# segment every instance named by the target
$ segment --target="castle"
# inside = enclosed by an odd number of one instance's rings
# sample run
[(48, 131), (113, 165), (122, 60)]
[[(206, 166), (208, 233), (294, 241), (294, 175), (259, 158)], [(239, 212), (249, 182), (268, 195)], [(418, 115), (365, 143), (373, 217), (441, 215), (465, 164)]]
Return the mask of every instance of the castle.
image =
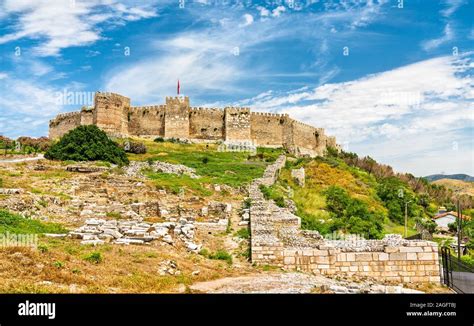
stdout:
[(161, 137), (166, 138), (185, 139), (195, 142), (222, 141), (228, 143), (250, 143), (256, 146), (269, 147), (283, 147), (296, 155), (302, 155), (313, 156), (322, 155), (327, 147), (338, 147), (335, 137), (326, 136), (323, 129), (314, 127), (292, 119), (286, 114), (280, 114), (253, 112), (248, 108), (227, 107), (223, 109), (213, 108), (190, 107), (189, 97), (167, 97), (164, 105), (134, 107), (130, 105), (130, 98), (114, 93), (95, 92), (94, 107), (90, 108), (82, 108), (80, 111), (60, 114), (49, 122), (49, 137), (56, 140), (70, 130), (82, 125), (96, 125), (110, 136), (115, 137), (128, 137), (132, 136), (150, 138)]

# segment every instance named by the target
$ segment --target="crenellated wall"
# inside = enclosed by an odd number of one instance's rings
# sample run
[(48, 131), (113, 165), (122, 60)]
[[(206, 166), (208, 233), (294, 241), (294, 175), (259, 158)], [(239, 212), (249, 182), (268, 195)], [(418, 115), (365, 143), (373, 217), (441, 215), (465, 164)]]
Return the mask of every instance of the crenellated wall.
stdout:
[(227, 107), (224, 110), (225, 119), (224, 117), (225, 141), (248, 141), (251, 139), (250, 126), (250, 108), (241, 108)]
[(213, 109), (207, 108), (191, 108), (189, 115), (189, 138), (194, 139), (222, 140), (225, 134), (224, 125), (224, 111), (220, 109), (214, 108)]
[(151, 106), (131, 107), (128, 113), (128, 129), (129, 135), (138, 136), (164, 137), (165, 116), (166, 108), (165, 104), (158, 106)]
[(95, 95), (95, 99), (93, 120), (93, 124), (113, 136), (122, 137), (128, 135), (128, 113), (130, 109), (130, 98), (114, 93), (105, 93), (97, 92)]
[(79, 112), (73, 112), (59, 115), (54, 119), (50, 121), (50, 138), (58, 138), (77, 126), (94, 124), (111, 136), (118, 137), (126, 137), (130, 136), (176, 138), (193, 140), (222, 141), (234, 143), (250, 142), (257, 146), (286, 148), (292, 154), (313, 156), (322, 155), (328, 146), (339, 148), (334, 137), (327, 137), (324, 133), (324, 129), (311, 126), (290, 118), (288, 114), (281, 114), (257, 112), (251, 112), (249, 108), (231, 107), (221, 108), (206, 108), (190, 107), (189, 97), (167, 97), (165, 105), (143, 106), (130, 106), (130, 98), (118, 94), (97, 92), (95, 96), (93, 108), (84, 108)]
[(250, 120), (251, 124), (251, 138), (254, 143), (258, 146), (282, 146), (284, 142), (285, 123), (288, 115), (275, 114), (269, 113), (256, 112), (252, 112)]
[(57, 115), (54, 119), (50, 121), (49, 126), (49, 138), (54, 139), (60, 137), (69, 131), (81, 125), (81, 112), (68, 112), (70, 113), (65, 113)]

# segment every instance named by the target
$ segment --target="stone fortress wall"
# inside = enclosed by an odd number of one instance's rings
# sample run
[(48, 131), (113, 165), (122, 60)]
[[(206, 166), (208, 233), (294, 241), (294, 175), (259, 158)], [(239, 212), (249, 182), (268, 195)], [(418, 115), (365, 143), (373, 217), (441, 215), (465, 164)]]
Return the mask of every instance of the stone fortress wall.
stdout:
[(153, 138), (157, 137), (187, 139), (194, 141), (222, 141), (232, 143), (245, 143), (252, 142), (255, 146), (272, 147), (284, 147), (294, 154), (314, 156), (321, 155), (328, 146), (337, 147), (336, 138), (325, 135), (324, 129), (311, 126), (292, 119), (286, 114), (280, 114), (253, 112), (248, 108), (233, 107), (219, 108), (210, 108), (190, 107), (189, 97), (167, 97), (164, 105), (146, 106), (135, 107), (130, 105), (130, 99), (119, 94), (96, 92), (93, 108), (84, 108), (79, 111), (58, 115), (49, 123), (49, 137), (53, 139), (59, 138), (70, 130), (82, 125), (94, 124), (111, 136), (118, 137), (124, 137), (135, 136)]
[(301, 220), (287, 208), (278, 207), (273, 201), (265, 199), (260, 189), (260, 185), (270, 186), (276, 181), (279, 171), (285, 164), (285, 156), (281, 156), (274, 164), (268, 166), (263, 177), (254, 181), (249, 188), (249, 196), (251, 200), (250, 216), (251, 248), (251, 261), (258, 265), (278, 266), (288, 270), (296, 270), (331, 276), (332, 275), (366, 277), (377, 281), (393, 283), (440, 283), (440, 270), (438, 254), (438, 245), (434, 242), (414, 240), (405, 240), (399, 235), (388, 235), (382, 240), (349, 239), (345, 240), (326, 240), (316, 231), (301, 230)]

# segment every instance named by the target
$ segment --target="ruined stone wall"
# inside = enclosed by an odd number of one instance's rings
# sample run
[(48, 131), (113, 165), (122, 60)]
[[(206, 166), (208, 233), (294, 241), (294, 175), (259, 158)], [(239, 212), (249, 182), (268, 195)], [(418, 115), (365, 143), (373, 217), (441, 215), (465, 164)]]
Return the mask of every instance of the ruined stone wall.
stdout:
[(267, 167), (263, 178), (255, 180), (249, 187), (249, 194), (251, 201), (250, 213), (251, 257), (253, 263), (259, 265), (269, 265), (278, 266), (288, 270), (295, 270), (311, 272), (315, 274), (366, 277), (381, 282), (404, 283), (440, 283), (438, 252), (438, 245), (434, 242), (402, 239), (400, 235), (388, 235), (382, 240), (349, 239), (344, 241), (340, 240), (326, 240), (316, 231), (301, 230), (301, 222), (299, 217), (293, 214), (286, 208), (278, 207), (273, 201), (265, 199), (259, 189), (260, 185), (272, 185), (277, 178), (279, 171), (284, 165), (284, 157), (280, 157), (275, 163)]
[(225, 132), (224, 129), (224, 112), (222, 109), (198, 108), (191, 108), (189, 115), (189, 131), (191, 140), (192, 139), (223, 140)]
[(327, 137), (324, 133), (324, 129), (318, 128), (293, 120), (286, 114), (279, 114), (251, 112), (249, 108), (238, 108), (228, 107), (224, 109), (190, 108), (188, 97), (166, 97), (166, 105), (130, 107), (130, 99), (115, 93), (106, 93), (96, 92), (93, 108), (58, 116), (50, 122), (50, 137), (58, 138), (68, 131), (80, 125), (96, 125), (110, 136), (121, 137), (137, 136), (144, 137), (157, 137), (187, 139), (198, 141), (216, 141), (223, 140), (227, 142), (244, 144), (252, 142), (255, 146), (272, 147), (284, 147), (291, 153), (298, 156), (305, 155), (311, 156), (322, 155), (328, 146), (339, 148), (334, 137)]
[(224, 109), (225, 119), (225, 141), (248, 141), (251, 139), (250, 128), (250, 109), (246, 108), (231, 108), (229, 107)]
[(59, 114), (56, 118), (50, 121), (49, 126), (49, 138), (54, 139), (59, 138), (69, 131), (81, 125), (81, 112), (71, 112), (69, 113)]
[(317, 152), (319, 133), (314, 127), (295, 120), (293, 120), (293, 143), (299, 150), (302, 155), (307, 155), (314, 156)]
[(170, 138), (189, 139), (189, 112), (190, 108), (189, 103), (189, 97), (166, 97), (166, 104), (165, 124), (164, 137), (166, 138)]
[(250, 127), (251, 138), (254, 143), (259, 146), (267, 146), (282, 147), (284, 142), (283, 136), (285, 120), (288, 115), (275, 114), (269, 113), (256, 112), (252, 112), (250, 117), (251, 129)]
[(166, 108), (164, 104), (159, 106), (151, 106), (131, 107), (128, 113), (128, 129), (129, 135), (138, 136), (145, 136), (154, 138), (159, 137), (164, 137), (165, 118), (165, 114)]
[(92, 125), (93, 123), (94, 110), (92, 109), (82, 109), (80, 112), (80, 125)]
[(121, 95), (113, 93), (105, 93), (97, 92), (95, 96), (95, 105), (93, 123), (108, 134), (116, 137), (128, 136), (128, 113), (130, 109), (130, 99)]

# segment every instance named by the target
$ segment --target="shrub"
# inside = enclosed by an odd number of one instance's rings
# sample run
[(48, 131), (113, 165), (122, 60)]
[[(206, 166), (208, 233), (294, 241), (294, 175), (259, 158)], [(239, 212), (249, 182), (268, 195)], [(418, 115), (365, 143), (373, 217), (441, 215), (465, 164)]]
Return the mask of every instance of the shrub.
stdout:
[(340, 187), (336, 186), (331, 186), (326, 189), (324, 193), (326, 196), (327, 209), (338, 217), (342, 216), (344, 211), (348, 205), (351, 200), (349, 195), (346, 190)]
[(208, 157), (204, 157), (202, 160), (202, 162), (203, 164), (207, 164), (209, 162), (209, 158)]
[(243, 228), (241, 229), (240, 229), (234, 234), (238, 237), (244, 239), (249, 239), (250, 237), (250, 233), (248, 228)]
[(64, 263), (60, 261), (55, 261), (53, 264), (53, 266), (59, 269), (63, 268), (64, 267)]
[(37, 249), (42, 253), (44, 253), (48, 252), (49, 248), (45, 245), (38, 245)]
[(232, 255), (230, 254), (226, 251), (222, 249), (217, 250), (214, 254), (210, 252), (206, 249), (204, 248), (200, 250), (199, 254), (209, 259), (218, 260), (223, 260), (227, 262), (228, 264), (232, 264), (233, 260)]
[(162, 137), (158, 137), (154, 139), (154, 142), (164, 142), (164, 138)]
[(20, 137), (16, 140), (22, 145), (24, 151), (29, 152), (47, 151), (51, 146), (51, 141), (49, 138), (45, 137), (36, 138), (26, 137)]
[(103, 260), (102, 256), (100, 252), (93, 252), (84, 257), (84, 261), (85, 260), (92, 263), (97, 264), (101, 263)]
[(109, 139), (105, 132), (101, 131), (97, 126), (91, 125), (86, 126), (80, 126), (70, 131), (61, 138), (59, 142), (55, 144), (46, 152), (45, 157), (48, 159), (66, 161), (64, 160), (81, 161), (105, 161), (120, 165), (127, 164), (129, 162), (124, 150), (119, 147), (118, 144)]
[(214, 253), (209, 255), (209, 258), (212, 259), (219, 260), (223, 260), (227, 262), (228, 264), (232, 264), (233, 261), (232, 256), (231, 254), (230, 254), (226, 251), (222, 249), (220, 249)]

